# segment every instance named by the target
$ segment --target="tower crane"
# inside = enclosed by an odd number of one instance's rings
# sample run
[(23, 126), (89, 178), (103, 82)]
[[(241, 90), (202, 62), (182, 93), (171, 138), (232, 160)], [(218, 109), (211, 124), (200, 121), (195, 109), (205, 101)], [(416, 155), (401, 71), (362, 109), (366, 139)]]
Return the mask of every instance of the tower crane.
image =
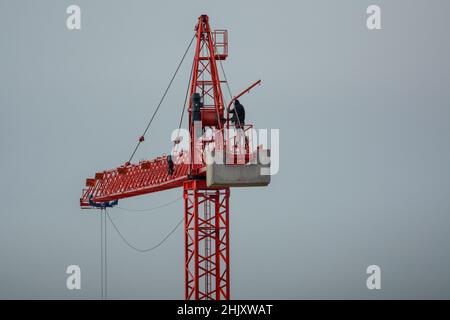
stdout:
[[(232, 97), (226, 107), (222, 91), (222, 84), (228, 85), (225, 74), (222, 81), (219, 76), (218, 67), (228, 57), (228, 34), (226, 30), (211, 30), (208, 15), (201, 15), (195, 28), (195, 34), (191, 42), (195, 39), (195, 53), (190, 78), (188, 103), (188, 109), (189, 139), (187, 148), (182, 149), (180, 135), (175, 139), (172, 155), (132, 163), (133, 156), (139, 146), (144, 140), (145, 131), (138, 141), (130, 160), (117, 168), (97, 172), (93, 178), (88, 178), (80, 200), (80, 206), (84, 209), (100, 209), (116, 205), (120, 199), (138, 196), (175, 188), (183, 188), (184, 212), (184, 235), (185, 257), (184, 261), (185, 283), (185, 299), (206, 300), (230, 299), (230, 246), (229, 219), (230, 187), (267, 186), (270, 182), (270, 150), (252, 144), (253, 124), (234, 124), (230, 121), (229, 110), (234, 101), (247, 93), (262, 81), (257, 81), (237, 95)], [(243, 130), (245, 142), (237, 143), (237, 130)]]

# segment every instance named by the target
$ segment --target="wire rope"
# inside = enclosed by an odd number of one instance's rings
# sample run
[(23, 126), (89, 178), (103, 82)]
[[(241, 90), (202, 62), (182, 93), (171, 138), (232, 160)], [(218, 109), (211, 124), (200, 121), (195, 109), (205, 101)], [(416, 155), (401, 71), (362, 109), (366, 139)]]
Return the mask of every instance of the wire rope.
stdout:
[(110, 216), (108, 211), (105, 209), (106, 214), (109, 220), (116, 231), (125, 244), (132, 249), (138, 252), (148, 252), (153, 250), (159, 247), (169, 239), (172, 234), (176, 231), (183, 221), (184, 217), (180, 220), (170, 232), (159, 242), (155, 245), (151, 247), (144, 249), (139, 248), (130, 243), (124, 236), (122, 232), (119, 229)]

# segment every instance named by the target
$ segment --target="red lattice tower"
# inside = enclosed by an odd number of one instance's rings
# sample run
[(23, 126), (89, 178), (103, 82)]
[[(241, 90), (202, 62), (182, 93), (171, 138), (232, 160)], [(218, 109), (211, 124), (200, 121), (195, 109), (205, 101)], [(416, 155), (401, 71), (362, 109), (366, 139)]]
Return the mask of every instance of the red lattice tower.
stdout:
[(229, 188), (207, 188), (203, 180), (185, 181), (184, 188), (185, 216), (185, 299), (217, 300), (230, 298), (229, 239), (229, 200), (230, 192)]
[[(204, 180), (192, 180), (184, 183), (185, 219), (185, 299), (229, 299), (230, 295), (229, 266), (229, 188), (208, 188)], [(190, 92), (190, 97), (198, 93), (202, 102), (201, 115), (201, 128), (209, 127), (221, 130), (225, 122), (224, 115), (224, 103), (216, 60), (227, 58), (227, 31), (222, 31), (211, 32), (207, 15), (201, 15), (196, 28), (196, 46)], [(192, 100), (189, 105), (189, 118), (191, 138), (191, 154), (195, 155), (202, 151), (203, 145), (199, 150), (195, 150), (195, 134)], [(199, 164), (191, 164), (191, 175), (195, 176), (202, 165), (199, 161)], [(216, 44), (220, 35), (223, 39)]]

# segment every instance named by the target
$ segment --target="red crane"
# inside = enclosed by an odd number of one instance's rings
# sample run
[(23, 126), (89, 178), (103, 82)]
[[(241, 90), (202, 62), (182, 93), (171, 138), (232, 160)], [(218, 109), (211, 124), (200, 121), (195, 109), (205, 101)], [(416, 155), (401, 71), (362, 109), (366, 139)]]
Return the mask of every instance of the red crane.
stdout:
[[(204, 299), (209, 300), (230, 299), (230, 260), (229, 215), (230, 187), (265, 186), (270, 182), (270, 174), (261, 174), (262, 170), (270, 167), (269, 150), (264, 150), (261, 145), (253, 148), (251, 137), (253, 126), (249, 124), (232, 124), (228, 112), (232, 102), (260, 83), (260, 79), (235, 97), (225, 106), (221, 86), (225, 81), (219, 79), (218, 65), (228, 57), (228, 35), (226, 30), (211, 30), (207, 15), (201, 15), (195, 28), (196, 47), (189, 88), (189, 132), (190, 138), (188, 150), (178, 150), (173, 152), (173, 159), (163, 156), (133, 164), (129, 161), (117, 168), (96, 173), (94, 178), (88, 178), (80, 200), (80, 207), (88, 209), (101, 208), (115, 204), (121, 199), (183, 186), (184, 210), (185, 265), (185, 299)], [(238, 144), (236, 132), (240, 129), (246, 137), (244, 143)], [(144, 136), (140, 136), (137, 146), (144, 141)], [(175, 139), (175, 146), (180, 145), (180, 139)]]

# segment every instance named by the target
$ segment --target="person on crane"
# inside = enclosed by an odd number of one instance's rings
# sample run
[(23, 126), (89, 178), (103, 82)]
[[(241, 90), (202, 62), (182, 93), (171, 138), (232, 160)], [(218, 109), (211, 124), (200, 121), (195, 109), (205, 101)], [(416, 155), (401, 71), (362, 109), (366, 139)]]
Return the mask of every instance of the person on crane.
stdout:
[(245, 124), (245, 109), (243, 105), (236, 99), (234, 102), (234, 108), (228, 111), (233, 114), (231, 119), (230, 119), (232, 123), (236, 126), (237, 129), (240, 128), (242, 129), (244, 124)]
[(244, 106), (240, 103), (238, 99), (234, 100), (234, 105), (233, 109), (227, 111), (232, 114), (231, 121), (235, 126), (236, 130), (235, 145), (236, 150), (237, 148), (238, 153), (245, 153), (245, 144), (247, 143), (247, 139), (244, 132), (245, 118), (245, 110)]
[(173, 175), (174, 171), (174, 163), (172, 159), (172, 156), (170, 155), (167, 156), (168, 170), (168, 175)]

